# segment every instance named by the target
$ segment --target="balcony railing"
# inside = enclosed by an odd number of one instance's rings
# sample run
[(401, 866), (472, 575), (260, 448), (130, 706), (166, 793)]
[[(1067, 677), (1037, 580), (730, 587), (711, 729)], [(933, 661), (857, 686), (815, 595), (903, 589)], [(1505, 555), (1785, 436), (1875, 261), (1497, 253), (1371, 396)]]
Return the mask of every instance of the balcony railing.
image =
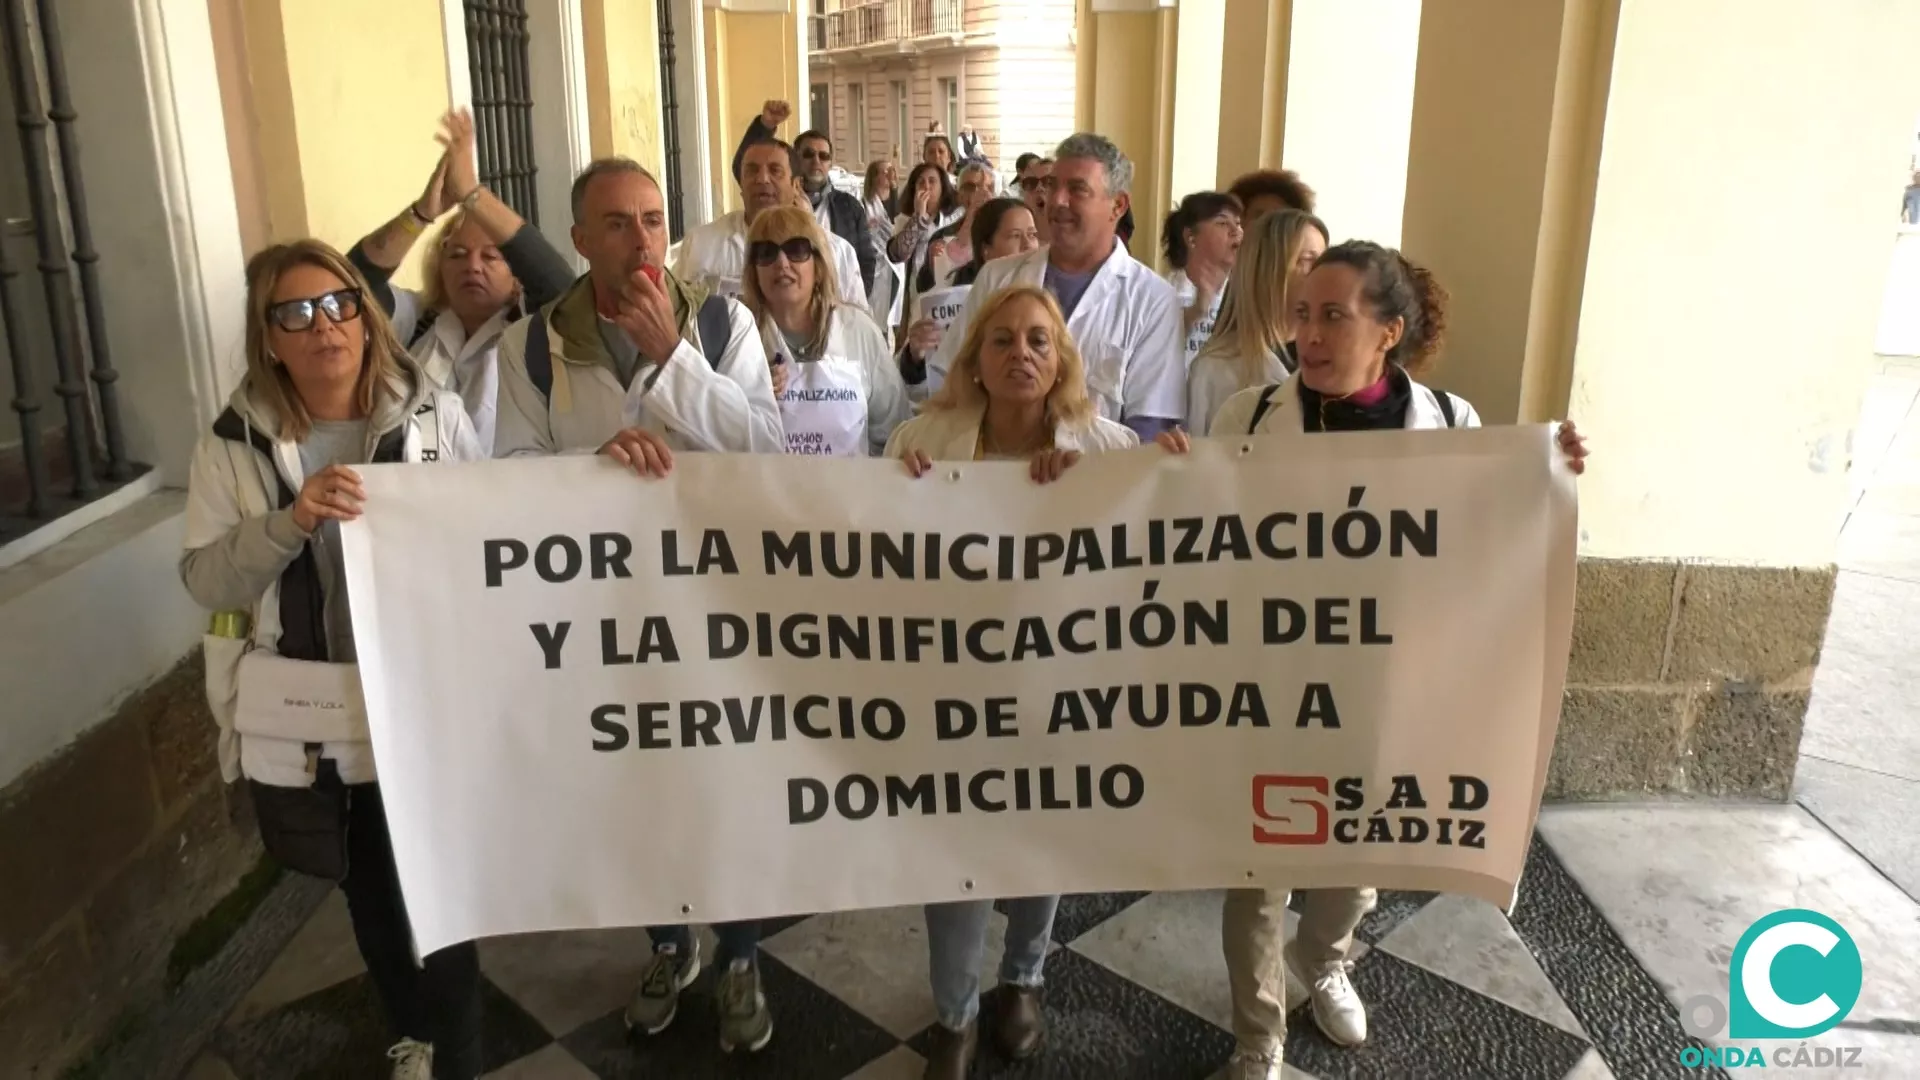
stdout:
[(963, 0), (869, 0), (832, 13), (809, 16), (809, 42), (811, 51), (822, 52), (907, 42), (919, 39), (964, 33)]

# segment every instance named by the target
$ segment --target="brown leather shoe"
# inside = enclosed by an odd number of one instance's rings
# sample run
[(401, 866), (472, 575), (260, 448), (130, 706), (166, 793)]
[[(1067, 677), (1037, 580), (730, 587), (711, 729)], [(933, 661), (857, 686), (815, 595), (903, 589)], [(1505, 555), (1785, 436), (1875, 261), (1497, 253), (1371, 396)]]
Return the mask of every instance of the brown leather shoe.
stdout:
[(924, 1080), (967, 1080), (976, 1054), (978, 1033), (978, 1022), (968, 1024), (963, 1031), (955, 1032), (938, 1023), (933, 1026), (926, 1069), (923, 1074)]
[(1045, 1020), (1041, 1005), (1041, 988), (1002, 983), (995, 992), (996, 999), (995, 1038), (997, 1047), (1004, 1056), (1013, 1061), (1025, 1060), (1039, 1051), (1044, 1040)]

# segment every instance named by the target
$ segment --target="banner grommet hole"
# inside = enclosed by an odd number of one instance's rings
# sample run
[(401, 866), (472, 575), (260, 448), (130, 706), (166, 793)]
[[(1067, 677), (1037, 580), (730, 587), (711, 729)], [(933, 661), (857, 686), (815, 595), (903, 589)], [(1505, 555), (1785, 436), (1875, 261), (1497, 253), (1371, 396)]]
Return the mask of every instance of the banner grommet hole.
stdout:
[(680, 909), (682, 915), (690, 915), (694, 909), (691, 904), (682, 904)]
[(1239, 455), (1244, 456), (1250, 453), (1254, 447), (1249, 443), (1242, 443), (1239, 448)]
[(963, 889), (969, 892), (973, 891), (975, 887), (975, 882), (971, 879), (965, 879), (963, 882)]
[(961, 474), (960, 470), (956, 469), (949, 472), (948, 479), (952, 482), (958, 482), (961, 478)]

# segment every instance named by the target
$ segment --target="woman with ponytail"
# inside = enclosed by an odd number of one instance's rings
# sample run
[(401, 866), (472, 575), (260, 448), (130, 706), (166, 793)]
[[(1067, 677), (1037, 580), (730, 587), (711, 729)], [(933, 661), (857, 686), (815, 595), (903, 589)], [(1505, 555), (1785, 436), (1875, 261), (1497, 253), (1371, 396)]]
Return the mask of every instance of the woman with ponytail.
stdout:
[[(1467, 401), (1415, 381), (1431, 368), (1443, 344), (1449, 294), (1427, 269), (1413, 265), (1397, 251), (1367, 242), (1347, 242), (1321, 254), (1292, 304), (1297, 370), (1284, 381), (1243, 389), (1228, 399), (1211, 422), (1210, 434), (1229, 436), (1481, 426), (1478, 415)], [(1280, 1080), (1286, 1008), (1305, 1000), (1316, 1025), (1336, 1045), (1357, 1046), (1367, 1038), (1366, 1012), (1350, 981), (1348, 955), (1357, 926), (1376, 901), (1373, 888), (1304, 889), (1295, 941), (1282, 944), (1288, 889), (1231, 889), (1225, 902), (1222, 935), (1230, 982), (1236, 1050), (1225, 1075), (1230, 1080)], [(1562, 424), (1557, 442), (1573, 473), (1583, 472), (1587, 449), (1572, 423)], [(1191, 447), (1187, 432), (1175, 430), (1157, 438), (1166, 450), (1184, 453)]]

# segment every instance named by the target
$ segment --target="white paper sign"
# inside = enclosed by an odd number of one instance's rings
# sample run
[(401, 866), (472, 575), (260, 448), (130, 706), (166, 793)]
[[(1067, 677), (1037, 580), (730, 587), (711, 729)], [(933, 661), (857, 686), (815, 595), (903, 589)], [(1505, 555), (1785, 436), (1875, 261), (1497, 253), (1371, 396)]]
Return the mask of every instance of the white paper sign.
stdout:
[(916, 320), (929, 319), (943, 331), (949, 327), (961, 311), (971, 290), (971, 285), (947, 287), (928, 291), (919, 295), (916, 301)]
[(1024, 463), (945, 463), (916, 481), (895, 461), (684, 453), (667, 480), (641, 480), (602, 456), (365, 468), (366, 515), (343, 530), (361, 677), (404, 894), (422, 953), (474, 937), (531, 931), (725, 920), (961, 899), (1086, 891), (1361, 885), (1457, 891), (1506, 905), (1525, 859), (1556, 726), (1570, 635), (1575, 526), (1573, 486), (1544, 426), (1338, 437), (1203, 440), (1185, 457), (1150, 448), (1084, 458), (1056, 484), (1035, 486)]

